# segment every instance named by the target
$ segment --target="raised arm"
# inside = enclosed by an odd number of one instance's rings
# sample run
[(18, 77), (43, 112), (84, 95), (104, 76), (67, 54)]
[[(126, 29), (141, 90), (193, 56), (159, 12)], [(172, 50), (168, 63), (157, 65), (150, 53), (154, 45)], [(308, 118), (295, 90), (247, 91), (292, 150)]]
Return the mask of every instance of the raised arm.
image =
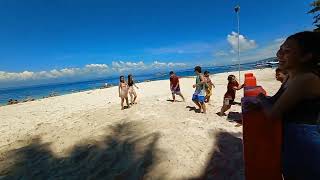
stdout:
[(244, 86), (244, 84), (240, 85), (242, 86), (238, 85), (240, 86), (234, 86), (233, 89), (235, 90), (239, 90), (243, 88)]

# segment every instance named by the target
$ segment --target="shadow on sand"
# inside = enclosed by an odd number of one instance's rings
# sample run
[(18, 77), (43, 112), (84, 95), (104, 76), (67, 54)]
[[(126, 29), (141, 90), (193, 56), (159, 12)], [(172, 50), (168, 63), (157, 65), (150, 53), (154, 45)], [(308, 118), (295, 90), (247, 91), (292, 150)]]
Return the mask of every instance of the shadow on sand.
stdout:
[(196, 113), (200, 113), (200, 110), (193, 106), (186, 106), (186, 108), (189, 108), (189, 111), (194, 111)]
[[(79, 144), (75, 146), (67, 157), (57, 157), (50, 149), (50, 143), (41, 143), (41, 137), (33, 137), (28, 144), (21, 148), (4, 153), (4, 157), (0, 157), (0, 179), (7, 179), (82, 179), (141, 179), (150, 178), (148, 173), (152, 170), (153, 166), (157, 162), (159, 151), (157, 148), (157, 142), (159, 138), (159, 134), (155, 133), (142, 137), (138, 136), (138, 132), (132, 129), (137, 124), (129, 123), (123, 123), (113, 126), (108, 129), (108, 135), (98, 140), (89, 141), (84, 144)], [(158, 177), (153, 179), (163, 179), (164, 177), (157, 172)]]
[(227, 118), (227, 120), (232, 121), (239, 123), (243, 124), (242, 123), (242, 113), (236, 112), (229, 112)]
[[(174, 102), (173, 100), (169, 99), (165, 101), (171, 102)], [(175, 100), (175, 102), (182, 102), (184, 101), (179, 100)]]
[(215, 135), (216, 142), (210, 158), (207, 163), (206, 167), (203, 171), (202, 175), (194, 178), (190, 178), (190, 180), (210, 180), (208, 179), (217, 180), (244, 180), (244, 169), (243, 154), (243, 150), (242, 139), (237, 137), (242, 136), (239, 134), (233, 134), (226, 132), (220, 132)]

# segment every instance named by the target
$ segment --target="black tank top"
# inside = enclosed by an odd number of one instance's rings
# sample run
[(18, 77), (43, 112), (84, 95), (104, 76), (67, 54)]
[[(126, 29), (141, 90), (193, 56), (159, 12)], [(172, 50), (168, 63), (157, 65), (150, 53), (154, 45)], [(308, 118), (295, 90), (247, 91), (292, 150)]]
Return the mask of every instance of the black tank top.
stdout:
[[(288, 122), (300, 124), (319, 124), (320, 119), (320, 97), (316, 97), (312, 98), (304, 99), (300, 101), (293, 107), (288, 110), (282, 114), (282, 119), (286, 122)], [(284, 83), (280, 88), (276, 94), (270, 99), (272, 104), (274, 104), (281, 96), (285, 91), (287, 88)]]

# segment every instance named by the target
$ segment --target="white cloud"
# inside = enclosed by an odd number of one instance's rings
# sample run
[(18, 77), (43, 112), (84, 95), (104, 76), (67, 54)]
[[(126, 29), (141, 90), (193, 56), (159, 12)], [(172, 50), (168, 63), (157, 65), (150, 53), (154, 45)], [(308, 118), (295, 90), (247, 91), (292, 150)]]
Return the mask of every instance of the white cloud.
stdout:
[(112, 64), (112, 69), (117, 72), (125, 72), (129, 71), (142, 70), (147, 68), (143, 61), (135, 62), (129, 62), (117, 61), (113, 61)]
[(170, 68), (177, 67), (185, 67), (188, 65), (184, 63), (175, 63), (169, 62), (168, 65), (168, 67), (172, 67)]
[(10, 72), (0, 71), (0, 82), (14, 81), (33, 80), (38, 80), (53, 79), (69, 77), (81, 76), (90, 75), (104, 74), (108, 74), (110, 71), (109, 67), (105, 64), (89, 64), (82, 68), (67, 68), (61, 69), (59, 70), (55, 69), (48, 71), (32, 72), (28, 71), (18, 72)]
[(260, 60), (271, 57), (275, 57), (278, 50), (281, 44), (283, 43), (284, 39), (276, 39), (270, 43), (252, 52), (241, 55), (241, 59), (245, 61), (253, 61)]
[[(245, 51), (240, 52), (240, 58), (241, 62), (250, 62), (264, 59), (272, 57), (275, 57), (278, 50), (280, 46), (284, 41), (286, 39), (282, 38), (279, 38), (272, 40), (268, 43), (255, 49), (253, 49)], [(237, 62), (238, 60), (236, 54), (237, 50), (231, 49), (227, 54), (227, 51), (223, 51), (221, 52), (226, 52), (227, 55), (223, 56), (215, 56), (219, 58), (218, 60), (222, 62)]]
[(66, 80), (67, 77), (69, 80), (76, 79), (78, 80), (88, 78), (93, 78), (98, 77), (105, 76), (116, 73), (137, 72), (146, 72), (156, 70), (161, 70), (187, 67), (187, 64), (183, 63), (165, 62), (155, 61), (149, 64), (145, 64), (143, 61), (133, 62), (127, 61), (129, 62), (121, 61), (113, 61), (111, 67), (105, 64), (88, 64), (81, 68), (72, 68), (54, 69), (46, 71), (42, 71), (34, 72), (30, 71), (16, 72), (12, 72), (0, 71), (0, 83), (2, 83), (1, 87), (5, 87), (6, 84), (13, 85), (20, 82), (24, 82), (28, 83), (32, 82), (36, 83), (37, 82), (51, 82), (55, 81)]
[(226, 56), (229, 54), (224, 51), (220, 51), (222, 50), (216, 52), (215, 51), (214, 56), (219, 57)]
[(162, 62), (154, 61), (151, 66), (153, 66), (155, 68), (162, 68), (167, 67), (167, 63)]
[[(244, 36), (240, 34), (239, 37), (240, 51), (245, 51), (256, 48), (257, 46), (256, 42), (254, 40), (250, 40), (248, 39)], [(230, 44), (233, 50), (233, 51), (230, 52), (233, 53), (238, 50), (238, 33), (234, 32), (231, 32), (231, 34), (227, 35), (227, 40), (229, 44)]]
[(188, 66), (186, 65), (188, 64), (182, 63), (175, 63), (171, 62), (167, 63), (163, 62), (155, 61), (151, 64), (151, 68), (176, 68), (174, 67), (180, 68)]

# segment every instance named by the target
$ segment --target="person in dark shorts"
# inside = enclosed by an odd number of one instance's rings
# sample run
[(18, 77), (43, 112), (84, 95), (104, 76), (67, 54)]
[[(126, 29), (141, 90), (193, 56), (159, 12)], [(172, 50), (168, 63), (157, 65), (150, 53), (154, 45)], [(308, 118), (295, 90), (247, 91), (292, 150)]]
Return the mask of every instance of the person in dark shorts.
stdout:
[(231, 108), (231, 105), (233, 105), (236, 93), (236, 91), (241, 89), (245, 86), (243, 85), (239, 86), (239, 84), (236, 79), (234, 75), (229, 75), (228, 78), (227, 92), (225, 93), (224, 98), (223, 105), (220, 111), (220, 112), (217, 113), (217, 115), (222, 116), (226, 116), (225, 112)]
[(182, 94), (180, 89), (179, 78), (173, 71), (170, 71), (169, 76), (170, 74), (170, 89), (172, 94), (173, 102), (177, 101), (176, 100), (175, 97), (175, 95), (179, 95), (183, 100), (184, 102), (185, 100), (185, 99)]

